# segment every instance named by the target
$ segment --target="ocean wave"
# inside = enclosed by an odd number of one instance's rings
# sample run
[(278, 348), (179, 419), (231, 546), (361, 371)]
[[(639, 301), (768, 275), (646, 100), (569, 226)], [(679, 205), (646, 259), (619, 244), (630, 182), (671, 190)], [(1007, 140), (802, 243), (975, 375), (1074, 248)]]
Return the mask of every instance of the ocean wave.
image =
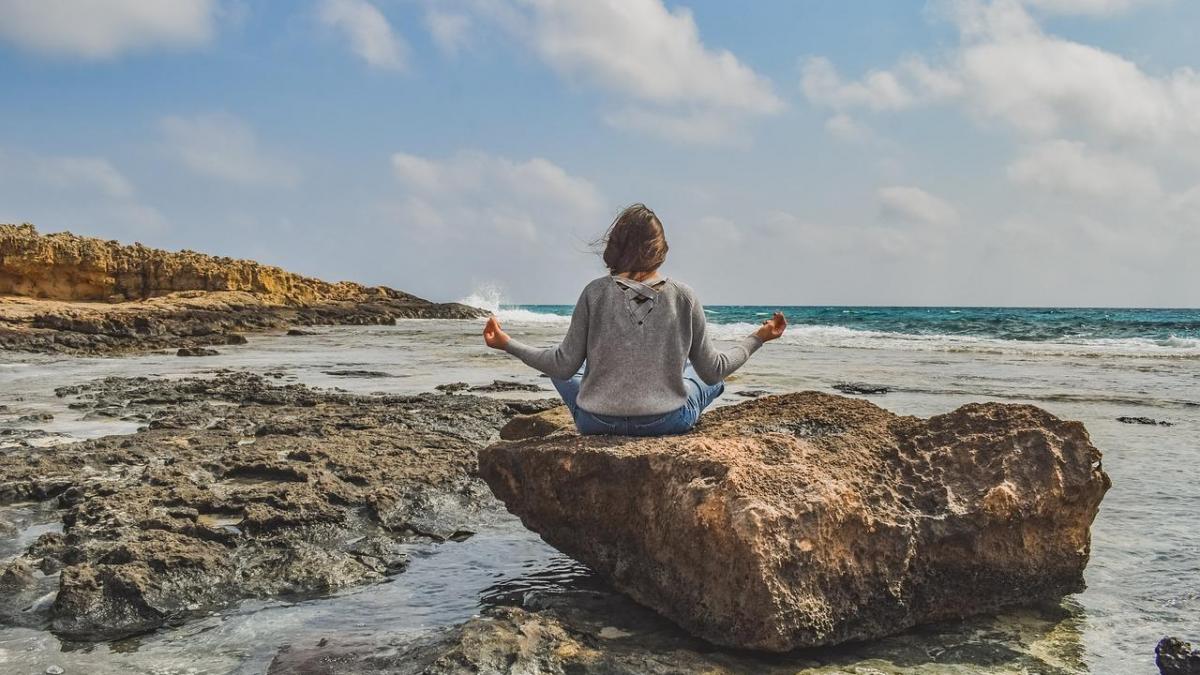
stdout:
[[(1069, 337), (1041, 340), (1021, 340), (987, 336), (928, 333), (906, 333), (855, 328), (831, 324), (790, 324), (779, 342), (803, 348), (836, 348), (954, 353), (1002, 354), (1087, 358), (1117, 356), (1182, 359), (1200, 359), (1200, 339), (1172, 335), (1166, 338), (1129, 337), (1125, 338)], [(459, 302), (492, 312), (502, 321), (517, 324), (568, 324), (571, 316), (561, 313), (564, 308), (540, 311), (521, 306), (503, 305), (501, 291), (493, 285), (482, 285)], [(720, 312), (705, 308), (710, 314), (708, 329), (710, 336), (718, 340), (737, 340), (756, 330), (760, 324), (747, 322), (719, 323)], [(855, 310), (848, 308), (842, 312), (850, 313)], [(766, 312), (755, 312), (756, 317)]]
[[(1107, 339), (1101, 338), (1035, 342), (971, 336), (935, 334), (911, 334), (864, 330), (832, 325), (790, 325), (779, 341), (784, 344), (814, 348), (840, 348), (907, 351), (1082, 357), (1117, 356), (1200, 359), (1200, 340), (1175, 337), (1159, 340), (1144, 338)], [(756, 324), (740, 322), (725, 324), (709, 324), (708, 331), (715, 340), (736, 340), (758, 329)]]
[(459, 303), (485, 310), (493, 314), (502, 322), (553, 324), (564, 324), (569, 323), (571, 317), (548, 312), (538, 312), (520, 307), (502, 304), (502, 293), (499, 287), (489, 284), (484, 284), (473, 290), (471, 294), (459, 300)]

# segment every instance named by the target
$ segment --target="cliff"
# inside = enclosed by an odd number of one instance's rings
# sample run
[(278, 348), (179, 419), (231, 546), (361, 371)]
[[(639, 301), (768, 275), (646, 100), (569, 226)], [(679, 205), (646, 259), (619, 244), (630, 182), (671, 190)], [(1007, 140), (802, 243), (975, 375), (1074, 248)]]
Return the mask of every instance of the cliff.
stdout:
[(455, 303), (436, 303), (386, 287), (368, 287), (348, 282), (330, 283), (252, 261), (206, 255), (190, 251), (173, 252), (62, 233), (42, 235), (31, 225), (0, 225), (0, 350), (103, 354), (245, 342), (242, 332), (281, 331), (293, 325), (352, 325), (391, 324), (401, 318), (475, 319), (486, 314), (483, 310)]
[(253, 261), (208, 255), (191, 251), (170, 252), (137, 244), (125, 245), (118, 242), (78, 236), (68, 232), (42, 235), (31, 225), (0, 224), (0, 295), (13, 295), (55, 300), (117, 302), (146, 299), (184, 291), (242, 291), (254, 294), (267, 304), (302, 306), (321, 302), (388, 299), (424, 302), (420, 298), (385, 287), (372, 288), (349, 282), (330, 283)]

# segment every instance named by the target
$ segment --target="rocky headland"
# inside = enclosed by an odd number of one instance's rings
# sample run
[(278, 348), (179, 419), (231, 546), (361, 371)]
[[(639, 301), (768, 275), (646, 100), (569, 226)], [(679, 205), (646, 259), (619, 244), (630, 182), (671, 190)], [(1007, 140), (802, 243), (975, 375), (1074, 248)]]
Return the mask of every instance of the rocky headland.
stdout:
[(361, 325), (394, 323), (398, 318), (475, 318), (485, 314), (481, 310), (456, 303), (436, 303), (386, 287), (368, 287), (349, 282), (329, 283), (252, 261), (213, 256), (187, 251), (173, 252), (62, 233), (42, 235), (31, 225), (0, 225), (0, 349), (68, 353), (106, 354), (154, 349), (219, 345), (238, 340), (242, 332), (283, 331), (294, 325), (345, 324)]
[(568, 430), (541, 435), (555, 424), (518, 420), (480, 454), (480, 473), (509, 510), (552, 545), (592, 568), (616, 588), (712, 644), (776, 652), (884, 637), (923, 623), (958, 619), (1057, 599), (1084, 589), (1083, 572), (1089, 557), (1091, 524), (1110, 482), (1084, 427), (1028, 405), (973, 404), (927, 419), (898, 416), (865, 400), (809, 392), (766, 397), (709, 412), (693, 434), (661, 438), (581, 437)]

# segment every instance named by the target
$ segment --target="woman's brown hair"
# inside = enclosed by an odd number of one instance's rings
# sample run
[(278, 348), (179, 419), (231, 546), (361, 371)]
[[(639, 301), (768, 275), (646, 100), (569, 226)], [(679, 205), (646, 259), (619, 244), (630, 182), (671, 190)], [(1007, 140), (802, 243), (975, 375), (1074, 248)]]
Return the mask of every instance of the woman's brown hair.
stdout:
[(603, 260), (611, 274), (652, 272), (662, 265), (669, 250), (662, 223), (654, 212), (643, 204), (638, 203), (627, 207), (616, 217), (606, 233), (596, 244), (603, 245)]

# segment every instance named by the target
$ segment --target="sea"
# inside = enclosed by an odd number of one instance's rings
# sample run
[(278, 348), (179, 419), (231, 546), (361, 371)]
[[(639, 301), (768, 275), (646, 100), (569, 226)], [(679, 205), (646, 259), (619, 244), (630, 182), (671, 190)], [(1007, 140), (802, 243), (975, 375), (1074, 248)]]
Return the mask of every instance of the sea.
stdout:
[[(841, 647), (840, 665), (796, 672), (918, 674), (979, 673), (1155, 674), (1154, 645), (1166, 634), (1200, 641), (1200, 473), (1200, 309), (764, 306), (708, 306), (710, 333), (719, 345), (747, 333), (778, 309), (790, 323), (784, 337), (767, 345), (730, 379), (721, 406), (745, 400), (741, 392), (833, 391), (834, 385), (851, 382), (885, 386), (888, 393), (867, 398), (900, 414), (932, 416), (972, 401), (1027, 402), (1085, 424), (1113, 482), (1094, 523), (1086, 590), (1047, 609), (1023, 610), (954, 625), (912, 631), (892, 640)], [(35, 629), (0, 625), (0, 672), (58, 672), (183, 674), (260, 673), (282, 645), (330, 634), (404, 633), (419, 636), (467, 620), (490, 604), (502, 603), (529, 590), (551, 591), (596, 583), (587, 570), (552, 549), (510, 517), (460, 543), (429, 546), (391, 583), (301, 602), (249, 601), (201, 620), (112, 644), (72, 645)], [(52, 394), (55, 387), (111, 375), (174, 377), (209, 375), (221, 369), (285, 373), (284, 381), (363, 392), (420, 393), (447, 382), (486, 383), (501, 377), (539, 385), (546, 391), (516, 396), (552, 396), (545, 380), (510, 357), (482, 345), (480, 320), (403, 320), (392, 326), (319, 327), (309, 337), (251, 336), (249, 344), (219, 348), (220, 356), (186, 360), (164, 353), (115, 358), (70, 358), (0, 353), (0, 426), (25, 415), (48, 411), (54, 420), (35, 423), (55, 435), (42, 440), (51, 453), (55, 444), (98, 435), (133, 432), (133, 424), (113, 419), (85, 419)], [(508, 333), (531, 344), (548, 346), (560, 339), (570, 319), (571, 306), (505, 304), (492, 294), (463, 299), (496, 313)], [(0, 549), (0, 560), (57, 523), (57, 515), (33, 504), (7, 506), (0, 515), (23, 526), (16, 539)], [(362, 380), (328, 374), (348, 367), (387, 372), (395, 377)]]

